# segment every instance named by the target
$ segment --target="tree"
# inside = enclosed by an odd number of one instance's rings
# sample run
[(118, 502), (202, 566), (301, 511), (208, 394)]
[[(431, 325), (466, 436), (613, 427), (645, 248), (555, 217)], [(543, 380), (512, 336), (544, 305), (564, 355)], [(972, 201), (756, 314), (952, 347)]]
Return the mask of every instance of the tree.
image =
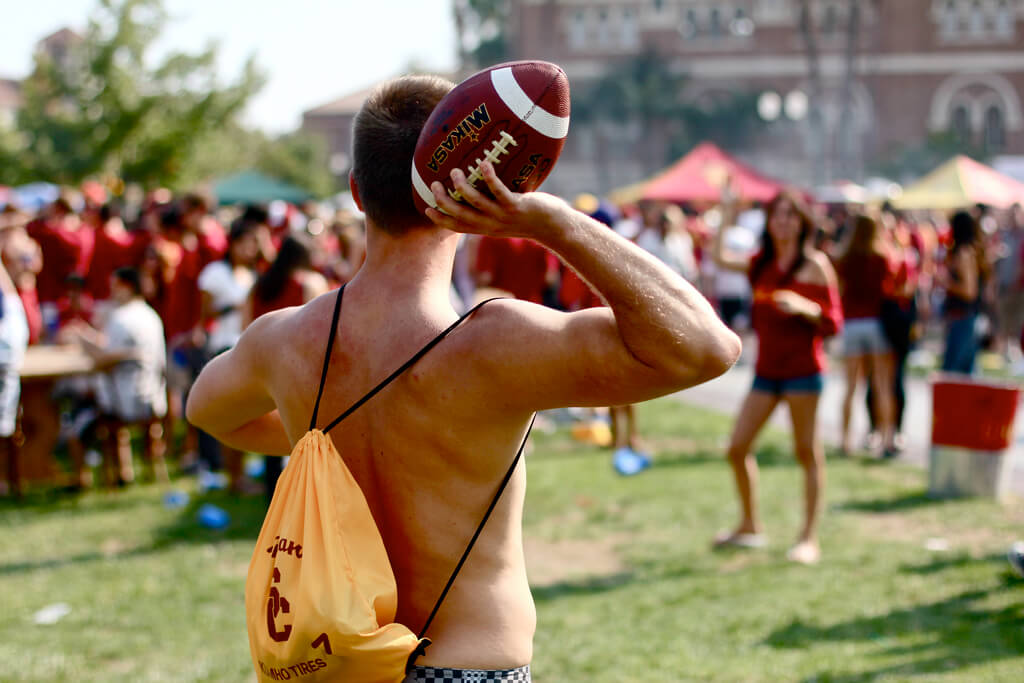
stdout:
[(291, 133), (271, 138), (260, 131), (249, 130), (234, 122), (220, 129), (207, 132), (197, 145), (185, 171), (170, 188), (183, 190), (191, 188), (198, 184), (244, 170), (256, 169), (267, 175), (305, 189), (315, 196), (323, 197), (339, 191), (336, 178), (330, 173), (326, 145), (319, 137), (301, 133)]
[[(763, 125), (756, 113), (756, 94), (745, 92), (720, 92), (707, 95), (698, 102), (686, 100), (688, 78), (672, 71), (662, 56), (651, 50), (629, 60), (612, 65), (604, 75), (589, 85), (577, 89), (573, 94), (572, 108), (574, 121), (581, 125), (598, 124), (603, 121), (625, 122), (638, 121), (643, 131), (636, 153), (645, 167), (653, 171), (662, 167), (702, 141), (710, 140), (726, 148), (741, 148), (747, 143), (751, 134)], [(611, 161), (600, 157), (603, 145), (599, 140), (599, 164)]]
[(151, 46), (165, 25), (167, 17), (160, 0), (100, 0), (83, 38), (72, 45), (67, 58), (56, 60), (41, 52), (37, 54), (34, 71), (24, 83), (24, 105), (17, 118), (18, 144), (0, 151), (0, 172), (9, 183), (43, 180), (74, 185), (89, 177), (116, 175), (126, 182), (144, 185), (172, 184), (185, 174), (197, 146), (210, 133), (229, 125), (264, 81), (251, 58), (236, 81), (221, 86), (215, 70), (215, 51), (212, 47), (197, 55), (173, 52), (152, 68), (148, 58)]
[(509, 0), (455, 0), (453, 8), (461, 69), (467, 72), (493, 64), (505, 61), (510, 57), (505, 33), (509, 20)]

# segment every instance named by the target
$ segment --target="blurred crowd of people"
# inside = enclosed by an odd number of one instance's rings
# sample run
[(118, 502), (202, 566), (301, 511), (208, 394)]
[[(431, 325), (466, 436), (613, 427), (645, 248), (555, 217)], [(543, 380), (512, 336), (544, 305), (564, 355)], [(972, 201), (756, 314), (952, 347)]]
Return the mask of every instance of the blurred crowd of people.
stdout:
[[(158, 189), (134, 207), (91, 193), (67, 193), (36, 212), (9, 205), (0, 212), (0, 250), (3, 266), (0, 367), (4, 372), (0, 437), (11, 437), (18, 400), (10, 396), (23, 344), (75, 345), (93, 357), (99, 372), (91, 378), (73, 377), (58, 383), (57, 392), (76, 487), (91, 485), (90, 439), (98, 440), (109, 483), (132, 481), (129, 428), (142, 424), (149, 440), (146, 454), (156, 476), (165, 476), (165, 435), (186, 434), (170, 451), (185, 471), (225, 471), (228, 485), (240, 492), (248, 490), (241, 454), (221, 447), (207, 435), (179, 427), (189, 386), (206, 361), (232, 347), (251, 320), (268, 311), (301, 304), (353, 278), (365, 255), (364, 227), (359, 211), (328, 208), (320, 204), (219, 207), (197, 193), (179, 196)], [(867, 383), (872, 447), (889, 456), (900, 450), (907, 359), (915, 344), (931, 336), (941, 348), (943, 370), (973, 373), (980, 348), (987, 347), (1003, 355), (1010, 368), (1022, 369), (1021, 336), (1024, 319), (1024, 207), (996, 211), (983, 206), (953, 213), (900, 213), (887, 204), (868, 211), (859, 206), (813, 205), (796, 192), (763, 207), (726, 194), (724, 204), (699, 206), (647, 203), (620, 207), (590, 195), (575, 197), (574, 206), (629, 238), (699, 286), (731, 327), (744, 334), (756, 330), (760, 349), (755, 390), (782, 397), (788, 382), (822, 372), (823, 339), (837, 334), (847, 382), (842, 449), (849, 452), (862, 443), (848, 430), (857, 384)], [(463, 237), (452, 278), (452, 303), (462, 312), (493, 290), (566, 311), (603, 305), (584, 282), (543, 247), (527, 240)], [(766, 227), (779, 207), (800, 219), (799, 261), (780, 271), (772, 260), (775, 243)], [(807, 338), (806, 358), (793, 358), (792, 330), (772, 315), (805, 315), (811, 299), (831, 322)], [(801, 291), (795, 274), (812, 252), (824, 255), (821, 297), (809, 290), (794, 298), (777, 292)], [(612, 407), (615, 445), (643, 458), (629, 407)], [(763, 420), (734, 438), (736, 472), (745, 472), (745, 453)], [(737, 533), (755, 534), (752, 512)], [(758, 297), (770, 279), (769, 308)], [(776, 376), (778, 368), (790, 366), (798, 375)]]

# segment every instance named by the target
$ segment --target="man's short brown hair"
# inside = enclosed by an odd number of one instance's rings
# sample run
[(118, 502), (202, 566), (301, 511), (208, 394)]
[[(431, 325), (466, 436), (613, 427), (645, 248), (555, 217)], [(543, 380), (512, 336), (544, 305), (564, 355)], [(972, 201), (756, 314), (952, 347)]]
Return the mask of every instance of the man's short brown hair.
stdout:
[(381, 84), (370, 95), (353, 121), (353, 174), (365, 213), (375, 226), (392, 234), (398, 234), (427, 221), (414, 205), (411, 178), (412, 159), (420, 131), (436, 105), (455, 85), (439, 76), (403, 76)]

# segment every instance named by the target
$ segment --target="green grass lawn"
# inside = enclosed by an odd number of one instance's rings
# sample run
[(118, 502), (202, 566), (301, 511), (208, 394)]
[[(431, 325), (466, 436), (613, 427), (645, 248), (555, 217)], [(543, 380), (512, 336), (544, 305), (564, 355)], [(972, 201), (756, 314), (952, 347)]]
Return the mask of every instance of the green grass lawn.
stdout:
[[(800, 524), (800, 473), (788, 453), (785, 435), (769, 432), (760, 443), (764, 515), (771, 543), (761, 551), (711, 553), (710, 538), (735, 522), (736, 505), (721, 446), (732, 420), (664, 399), (640, 407), (641, 430), (656, 454), (655, 468), (626, 480), (613, 474), (609, 451), (576, 444), (565, 431), (538, 436), (528, 457), (527, 550), (539, 617), (533, 668), (536, 681), (850, 681), (871, 680), (1018, 681), (1024, 679), (1024, 582), (1011, 577), (1002, 554), (1014, 539), (1024, 538), (1024, 503), (1001, 505), (982, 500), (936, 502), (925, 497), (925, 472), (903, 466), (859, 460), (829, 461), (826, 515), (822, 527), (823, 562), (817, 567), (791, 566), (783, 557)], [(262, 498), (235, 500), (220, 492), (196, 495), (189, 479), (171, 485), (193, 493), (188, 507), (170, 510), (160, 502), (168, 487), (141, 485), (117, 492), (95, 492), (76, 498), (33, 494), (22, 504), (0, 501), (0, 681), (239, 681), (252, 679), (244, 622), (243, 581), (264, 508)], [(228, 509), (233, 521), (225, 532), (208, 531), (196, 523), (196, 508), (209, 501)], [(53, 603), (67, 603), (72, 611), (55, 625), (36, 625), (32, 615)], [(940, 537), (950, 546), (945, 552), (928, 551), (925, 542)]]

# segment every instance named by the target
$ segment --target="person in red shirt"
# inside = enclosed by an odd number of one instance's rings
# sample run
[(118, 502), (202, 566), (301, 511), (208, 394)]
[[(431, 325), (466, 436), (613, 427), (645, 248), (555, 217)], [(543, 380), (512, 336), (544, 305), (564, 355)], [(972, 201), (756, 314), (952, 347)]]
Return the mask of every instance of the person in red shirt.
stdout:
[[(826, 364), (824, 339), (837, 333), (843, 323), (836, 275), (826, 255), (810, 246), (815, 226), (799, 196), (783, 191), (767, 207), (761, 250), (750, 259), (726, 252), (721, 229), (714, 240), (713, 256), (717, 267), (747, 273), (753, 290), (752, 325), (760, 340), (753, 385), (737, 418), (727, 451), (741, 503), (741, 521), (736, 528), (715, 538), (715, 547), (760, 547), (766, 543), (757, 509), (757, 463), (749, 448), (779, 402), (787, 403), (792, 418), (795, 455), (804, 472), (804, 524), (796, 543), (786, 555), (792, 561), (811, 565), (820, 559), (817, 531), (824, 480), (824, 455), (817, 428), (816, 417)], [(729, 186), (723, 192), (726, 218), (721, 225), (730, 225), (737, 206)]]
[(110, 286), (111, 276), (116, 269), (126, 265), (137, 266), (141, 265), (145, 251), (152, 239), (150, 233), (143, 231), (129, 231), (123, 223), (118, 205), (109, 203), (102, 206), (96, 211), (97, 225), (95, 229), (95, 247), (85, 281), (88, 294), (96, 301), (107, 301), (110, 297)]
[(852, 219), (850, 236), (841, 247), (836, 266), (841, 288), (844, 321), (843, 338), (846, 390), (842, 407), (841, 453), (845, 455), (851, 451), (850, 423), (854, 396), (861, 377), (867, 377), (874, 401), (873, 411), (883, 442), (883, 455), (890, 458), (897, 453), (894, 449), (893, 350), (882, 323), (883, 302), (895, 294), (897, 263), (883, 239), (881, 224), (871, 216), (859, 214)]
[(91, 262), (95, 244), (95, 235), (92, 227), (83, 221), (74, 213), (70, 204), (65, 198), (59, 198), (51, 205), (45, 218), (32, 222), (28, 228), (28, 233), (41, 247), (44, 258), (37, 282), (38, 299), (43, 305), (55, 303), (62, 293), (65, 280), (71, 273), (86, 274)]
[(314, 269), (312, 262), (312, 250), (311, 241), (304, 235), (289, 235), (283, 239), (275, 259), (266, 272), (259, 276), (248, 297), (243, 314), (243, 327), (247, 327), (250, 322), (267, 313), (283, 308), (302, 305), (328, 290), (327, 280)]
[(557, 274), (558, 261), (549, 251), (534, 241), (523, 238), (501, 238), (486, 236), (479, 240), (474, 267), (477, 287), (489, 287), (508, 292), (518, 299), (540, 304), (545, 303), (545, 291), (554, 284)]

